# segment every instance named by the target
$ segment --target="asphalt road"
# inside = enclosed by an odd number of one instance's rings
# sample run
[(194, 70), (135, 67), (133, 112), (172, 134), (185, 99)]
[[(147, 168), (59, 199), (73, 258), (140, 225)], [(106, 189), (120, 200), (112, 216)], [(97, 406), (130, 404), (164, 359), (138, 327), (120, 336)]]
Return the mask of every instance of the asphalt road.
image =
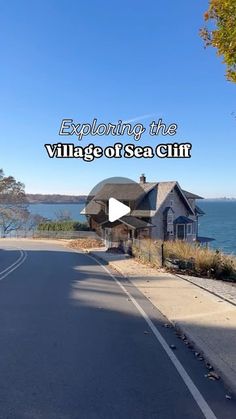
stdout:
[[(0, 419), (96, 419), (150, 418), (165, 419), (231, 419), (236, 417), (236, 407), (234, 399), (226, 400), (225, 396), (228, 392), (221, 381), (210, 381), (204, 376), (207, 372), (201, 362), (196, 360), (192, 353), (176, 336), (174, 330), (162, 326), (167, 321), (136, 288), (123, 279), (111, 276), (106, 269), (88, 256), (57, 245), (28, 241), (8, 241), (0, 240)], [(170, 349), (170, 345), (175, 345), (176, 349)]]

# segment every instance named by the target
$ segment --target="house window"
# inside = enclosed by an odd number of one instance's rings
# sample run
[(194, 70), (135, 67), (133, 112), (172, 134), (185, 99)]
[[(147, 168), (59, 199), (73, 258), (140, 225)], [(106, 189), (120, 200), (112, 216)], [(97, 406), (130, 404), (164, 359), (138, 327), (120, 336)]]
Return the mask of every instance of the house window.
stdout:
[(186, 228), (185, 230), (185, 224), (176, 224), (176, 238), (179, 240), (185, 240), (186, 236), (185, 235)]
[(173, 213), (169, 211), (168, 213), (167, 220), (167, 232), (170, 234), (168, 235), (173, 235), (174, 233), (173, 221), (174, 221)]
[(174, 214), (170, 213), (168, 215), (167, 223), (169, 224), (173, 224), (173, 215)]
[(170, 206), (173, 207), (173, 200), (170, 201)]
[(192, 228), (192, 224), (187, 224), (187, 235), (192, 235), (193, 233)]

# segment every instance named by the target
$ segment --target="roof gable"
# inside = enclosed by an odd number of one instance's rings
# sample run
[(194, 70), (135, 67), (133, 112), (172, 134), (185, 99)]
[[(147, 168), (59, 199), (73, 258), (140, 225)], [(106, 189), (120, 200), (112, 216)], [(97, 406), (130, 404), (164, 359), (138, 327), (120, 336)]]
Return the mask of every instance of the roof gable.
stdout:
[[(156, 184), (156, 197), (155, 208), (153, 208), (156, 214), (162, 207), (170, 193), (174, 190), (176, 190), (180, 198), (183, 202), (189, 212), (193, 215), (195, 214), (193, 209), (190, 204), (177, 181), (172, 181), (168, 182), (160, 182)], [(141, 206), (138, 206), (138, 210), (142, 208), (142, 205), (146, 204), (146, 208), (149, 205), (150, 210), (152, 207), (152, 205), (150, 205), (151, 199), (151, 194), (153, 194), (153, 190), (151, 192), (147, 194), (141, 203)], [(138, 213), (135, 213), (136, 216), (138, 216)]]
[(185, 205), (188, 209), (192, 215), (195, 215), (195, 213), (193, 209), (185, 195), (183, 191), (177, 181), (176, 183), (176, 187), (178, 191), (179, 192), (182, 199), (185, 204)]
[(204, 199), (204, 198), (191, 192), (190, 192), (183, 190), (182, 190), (187, 199)]

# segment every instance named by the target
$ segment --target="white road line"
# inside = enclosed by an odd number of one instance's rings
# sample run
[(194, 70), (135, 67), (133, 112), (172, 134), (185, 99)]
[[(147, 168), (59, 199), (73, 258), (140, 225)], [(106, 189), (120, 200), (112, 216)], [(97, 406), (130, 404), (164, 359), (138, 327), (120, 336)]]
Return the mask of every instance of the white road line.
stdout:
[(184, 382), (203, 414), (206, 419), (217, 419), (217, 418), (206, 401), (201, 393), (195, 385), (185, 369), (173, 352), (169, 347), (167, 343), (163, 337), (157, 329), (152, 321), (146, 313), (138, 303), (115, 276), (101, 263), (97, 259), (90, 255), (87, 255), (103, 268), (113, 279), (119, 286), (123, 291), (129, 298), (145, 320), (155, 336), (163, 348)]
[(12, 267), (15, 265), (23, 258), (24, 254), (22, 250), (17, 248), (14, 248), (14, 250), (16, 250), (20, 252), (20, 257), (13, 263), (2, 271), (0, 272), (0, 276), (7, 271)]
[(24, 251), (20, 249), (16, 249), (20, 251), (20, 257), (12, 264), (6, 268), (2, 271), (0, 273), (0, 281), (4, 279), (6, 277), (11, 273), (14, 271), (23, 264), (27, 257), (27, 253)]

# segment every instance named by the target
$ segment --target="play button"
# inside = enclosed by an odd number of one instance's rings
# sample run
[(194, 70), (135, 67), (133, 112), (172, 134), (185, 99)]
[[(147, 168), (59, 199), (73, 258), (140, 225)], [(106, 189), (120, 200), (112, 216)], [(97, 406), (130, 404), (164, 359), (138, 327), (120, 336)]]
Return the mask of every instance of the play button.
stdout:
[(110, 198), (109, 200), (108, 209), (109, 221), (112, 222), (113, 222), (130, 213), (131, 210), (130, 207), (124, 204), (118, 200), (114, 198)]
[(88, 224), (91, 230), (104, 239), (107, 235), (114, 236), (116, 242), (118, 237), (122, 236), (124, 228), (119, 229), (119, 224), (129, 220), (122, 219), (129, 214), (130, 216), (135, 218), (136, 207), (141, 203), (148, 185), (146, 182), (141, 181), (138, 183), (128, 178), (122, 177), (111, 177), (103, 180), (95, 185), (87, 197), (86, 204), (83, 210), (80, 212), (82, 216), (86, 216)]

